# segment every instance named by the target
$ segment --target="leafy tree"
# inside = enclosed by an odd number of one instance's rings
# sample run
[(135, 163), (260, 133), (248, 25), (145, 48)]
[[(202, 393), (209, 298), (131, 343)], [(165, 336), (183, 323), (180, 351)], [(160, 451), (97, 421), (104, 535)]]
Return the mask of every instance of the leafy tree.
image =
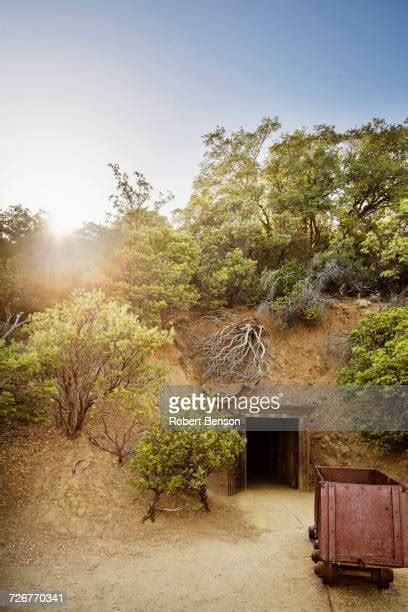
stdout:
[(25, 238), (30, 236), (44, 229), (46, 224), (44, 211), (33, 213), (28, 209), (19, 204), (17, 205), (12, 205), (5, 209), (0, 211), (0, 256), (8, 256), (13, 253), (12, 247)]
[(218, 307), (226, 305), (231, 307), (241, 301), (246, 301), (255, 287), (257, 262), (244, 256), (240, 248), (236, 248), (226, 254), (225, 258), (221, 261), (218, 267), (207, 275), (202, 273), (201, 281), (202, 285), (201, 291), (203, 304), (210, 307)]
[(110, 279), (110, 289), (113, 294), (130, 302), (134, 312), (140, 315), (142, 321), (148, 324), (166, 323), (175, 311), (187, 310), (197, 303), (199, 295), (193, 283), (199, 264), (199, 250), (194, 240), (186, 233), (165, 226), (161, 227), (147, 227), (142, 230), (129, 229), (125, 245), (115, 254), (106, 270), (107, 274)]
[(130, 461), (130, 466), (135, 474), (134, 485), (141, 491), (151, 490), (154, 495), (148, 511), (143, 520), (151, 519), (154, 523), (158, 502), (163, 493), (172, 494), (179, 492), (197, 492), (205, 510), (209, 511), (207, 492), (207, 479), (210, 474), (221, 470), (234, 461), (245, 445), (245, 441), (236, 430), (199, 432), (191, 431), (180, 431), (174, 432), (161, 430), (159, 426), (155, 426), (148, 430), (136, 447), (134, 456)]
[(44, 419), (45, 414), (44, 410), (47, 396), (47, 390), (45, 385), (37, 383), (36, 378), (40, 370), (40, 365), (35, 353), (27, 351), (22, 343), (14, 342), (6, 346), (5, 341), (0, 339), (0, 420), (13, 419), (24, 421)]
[(312, 252), (322, 243), (323, 232), (330, 236), (331, 226), (331, 219), (335, 206), (334, 196), (339, 187), (340, 161), (337, 145), (340, 138), (333, 128), (323, 125), (317, 127), (314, 132), (308, 133), (304, 130), (297, 130), (290, 134), (286, 134), (277, 142), (270, 146), (264, 170), (266, 186), (266, 198), (265, 211), (266, 227), (272, 229), (272, 220), (275, 215), (289, 212), (300, 220), (303, 230), (308, 234), (309, 247)]
[(186, 228), (199, 240), (204, 256), (211, 260), (223, 259), (227, 253), (235, 248), (240, 248), (244, 255), (252, 257), (257, 246), (266, 240), (269, 228), (264, 212), (264, 197), (265, 187), (262, 180), (262, 154), (265, 144), (273, 133), (280, 127), (277, 118), (265, 118), (253, 132), (241, 129), (228, 135), (225, 129), (220, 127), (203, 137), (206, 148), (199, 175), (194, 182), (192, 195), (188, 205), (182, 214)]
[(337, 212), (339, 231), (334, 240), (342, 250), (347, 249), (353, 259), (361, 262), (365, 274), (369, 274), (377, 280), (377, 289), (382, 290), (400, 291), (406, 285), (407, 273), (407, 219), (406, 200), (408, 192), (408, 123), (396, 124), (387, 124), (384, 120), (375, 119), (367, 124), (347, 132), (343, 135), (341, 157), (342, 178), (337, 200)]
[(108, 165), (112, 170), (116, 182), (117, 192), (110, 196), (118, 221), (132, 224), (133, 226), (138, 227), (147, 223), (150, 224), (158, 221), (160, 208), (173, 199), (173, 194), (169, 191), (165, 193), (160, 192), (155, 200), (151, 203), (153, 187), (141, 172), (136, 171), (132, 173), (133, 183), (131, 178), (128, 173), (121, 171), (119, 164), (115, 163), (109, 163)]
[(0, 211), (0, 318), (15, 316), (20, 311), (27, 311), (27, 307), (31, 301), (30, 286), (34, 281), (32, 253), (32, 247), (41, 241), (45, 242), (46, 228), (46, 219), (44, 211), (34, 213), (20, 205), (14, 205)]
[(0, 259), (0, 285), (1, 289), (0, 296), (0, 308), (3, 313), (7, 310), (12, 311), (21, 308), (21, 298), (24, 282), (21, 272), (19, 271), (17, 262), (15, 257), (11, 257), (6, 259)]
[(337, 144), (340, 138), (333, 128), (319, 125), (312, 134), (299, 130), (286, 135), (269, 145), (267, 156), (263, 153), (268, 141), (280, 126), (277, 119), (265, 118), (254, 132), (247, 132), (242, 129), (227, 136), (225, 129), (219, 128), (203, 138), (207, 148), (199, 175), (194, 184), (192, 197), (184, 213), (185, 226), (197, 237), (203, 250), (203, 255), (213, 260), (234, 248), (241, 248), (244, 255), (255, 259), (262, 265), (281, 264), (287, 255), (294, 256), (299, 249), (305, 256), (305, 251), (326, 245), (331, 229), (331, 218), (334, 207), (334, 195), (338, 189), (340, 166)]
[(387, 124), (383, 119), (375, 119), (360, 127), (348, 131), (343, 135), (344, 149), (342, 164), (342, 184), (341, 203), (349, 219), (348, 224), (343, 217), (343, 227), (345, 231), (350, 231), (350, 227), (359, 219), (367, 218), (394, 203), (398, 203), (407, 193), (408, 185), (408, 120), (401, 124)]
[(16, 316), (20, 312), (29, 313), (43, 309), (69, 296), (75, 288), (94, 288), (100, 286), (102, 279), (98, 269), (103, 257), (108, 255), (108, 248), (102, 249), (102, 241), (97, 244), (79, 234), (71, 235), (56, 239), (47, 227), (44, 213), (33, 213), (19, 205), (0, 212), (2, 228), (0, 238), (0, 318), (4, 318), (5, 311), (9, 311)]
[(408, 280), (408, 198), (391, 208), (389, 206), (382, 215), (372, 219), (370, 226), (361, 239), (359, 246), (359, 253), (367, 260), (365, 265), (379, 278), (380, 285), (386, 282), (391, 289), (407, 286)]
[[(374, 290), (397, 292), (404, 288), (407, 278), (407, 216), (404, 203), (408, 192), (408, 124), (389, 124), (379, 119), (340, 134), (332, 127), (320, 124), (311, 131), (299, 130), (272, 139), (279, 127), (278, 120), (266, 118), (253, 132), (241, 130), (228, 134), (224, 128), (219, 128), (204, 137), (205, 153), (189, 204), (180, 214), (183, 227), (195, 237), (201, 248), (200, 278), (209, 277), (221, 267), (227, 254), (235, 249), (240, 249), (243, 255), (257, 262), (258, 276), (265, 269), (273, 272), (292, 259), (307, 267), (320, 254), (326, 254), (325, 260), (345, 261), (347, 269), (359, 270), (361, 278), (354, 286), (365, 286), (367, 291)], [(209, 291), (204, 282), (202, 292)]]
[(108, 300), (101, 291), (73, 293), (72, 298), (33, 316), (30, 325), (29, 349), (37, 354), (41, 367), (41, 376), (52, 385), (51, 397), (56, 407), (56, 414), (68, 437), (74, 437), (80, 432), (85, 418), (90, 408), (103, 401), (107, 401), (116, 393), (127, 393), (140, 401), (139, 392), (143, 389), (146, 378), (150, 380), (154, 371), (160, 378), (162, 370), (149, 362), (153, 352), (171, 339), (171, 334), (143, 326), (127, 305)]

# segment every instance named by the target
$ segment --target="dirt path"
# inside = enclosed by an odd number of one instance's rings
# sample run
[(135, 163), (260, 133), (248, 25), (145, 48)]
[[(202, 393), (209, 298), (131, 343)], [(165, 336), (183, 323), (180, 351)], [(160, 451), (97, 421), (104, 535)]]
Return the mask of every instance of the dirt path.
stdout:
[(236, 504), (250, 522), (259, 529), (256, 536), (242, 540), (219, 536), (211, 536), (206, 532), (191, 542), (179, 538), (175, 523), (174, 534), (162, 544), (145, 545), (141, 543), (123, 548), (118, 542), (112, 542), (112, 554), (102, 554), (89, 549), (75, 560), (61, 558), (49, 563), (45, 557), (30, 566), (9, 568), (2, 577), (3, 588), (64, 590), (69, 597), (69, 610), (172, 611), (231, 611), (237, 609), (248, 611), (339, 611), (347, 610), (404, 611), (408, 609), (408, 570), (397, 571), (395, 581), (388, 591), (382, 591), (364, 579), (345, 579), (338, 585), (329, 590), (314, 576), (312, 563), (309, 557), (311, 550), (306, 533), (313, 511), (313, 497), (311, 493), (305, 493), (282, 487), (260, 487), (237, 495)]

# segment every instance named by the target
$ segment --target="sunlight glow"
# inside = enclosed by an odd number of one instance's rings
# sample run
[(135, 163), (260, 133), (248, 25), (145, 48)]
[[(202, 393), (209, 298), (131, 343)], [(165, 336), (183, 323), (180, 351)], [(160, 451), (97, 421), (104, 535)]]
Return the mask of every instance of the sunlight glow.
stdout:
[(65, 236), (71, 234), (81, 226), (83, 222), (83, 218), (79, 218), (72, 214), (72, 211), (62, 209), (53, 212), (49, 217), (49, 226), (53, 234), (59, 237)]

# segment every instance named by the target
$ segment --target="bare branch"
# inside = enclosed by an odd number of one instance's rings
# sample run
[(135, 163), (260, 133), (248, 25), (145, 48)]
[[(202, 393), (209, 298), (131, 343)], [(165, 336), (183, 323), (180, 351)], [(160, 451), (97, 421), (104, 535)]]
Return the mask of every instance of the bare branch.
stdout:
[(24, 314), (22, 311), (14, 315), (12, 314), (11, 310), (7, 308), (5, 314), (6, 314), (5, 321), (0, 321), (0, 339), (6, 340), (10, 338), (18, 329), (28, 321), (28, 318), (22, 318)]
[(119, 465), (123, 463), (124, 460), (135, 452), (130, 448), (134, 431), (138, 418), (134, 416), (122, 431), (119, 426), (113, 426), (112, 431), (109, 431), (109, 426), (103, 414), (101, 414), (100, 417), (103, 424), (103, 431), (105, 438), (109, 441), (110, 445), (108, 446), (103, 443), (96, 437), (88, 435), (89, 440), (101, 449), (117, 456)]
[(77, 466), (85, 460), (83, 459), (77, 459), (73, 464), (72, 469), (72, 473), (73, 477), (75, 475)]
[(196, 342), (193, 351), (198, 362), (204, 370), (205, 378), (222, 381), (240, 381), (254, 383), (259, 383), (267, 374), (270, 356), (266, 336), (266, 330), (254, 317), (225, 321), (223, 315), (208, 317), (216, 324), (217, 330), (205, 338)]

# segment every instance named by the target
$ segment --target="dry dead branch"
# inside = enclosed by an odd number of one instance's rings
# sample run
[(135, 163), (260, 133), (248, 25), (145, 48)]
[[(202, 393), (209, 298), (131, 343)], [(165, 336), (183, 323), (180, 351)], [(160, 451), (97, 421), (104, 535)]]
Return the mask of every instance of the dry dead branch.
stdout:
[(106, 445), (94, 436), (88, 435), (89, 440), (101, 449), (112, 454), (117, 455), (119, 464), (122, 464), (126, 458), (133, 454), (131, 447), (133, 442), (135, 428), (137, 421), (137, 417), (131, 418), (124, 428), (120, 428), (120, 425), (115, 426), (111, 425), (109, 426), (103, 414), (101, 414), (100, 417), (103, 424), (103, 432), (106, 439), (110, 444)]
[(83, 459), (78, 459), (73, 463), (72, 470), (72, 475), (74, 476), (76, 474), (76, 470), (79, 464), (83, 462), (85, 460)]
[(0, 339), (7, 340), (24, 324), (26, 323), (28, 319), (23, 317), (24, 313), (20, 312), (14, 315), (8, 307), (5, 312), (6, 316), (4, 321), (0, 321)]
[(268, 346), (266, 330), (255, 317), (241, 319), (237, 317), (228, 320), (224, 315), (208, 317), (216, 326), (216, 330), (205, 338), (198, 341), (193, 350), (195, 358), (203, 369), (205, 378), (220, 381), (241, 381), (255, 384), (260, 382), (266, 375), (270, 356)]
[(371, 288), (360, 279), (358, 272), (349, 264), (332, 259), (328, 261), (321, 269), (315, 270), (310, 269), (307, 275), (299, 280), (294, 272), (281, 270), (265, 271), (262, 276), (262, 282), (265, 293), (265, 297), (260, 305), (261, 310), (264, 309), (278, 314), (281, 323), (289, 326), (301, 320), (319, 320), (325, 308), (330, 302), (333, 295), (343, 296), (349, 294), (369, 293)]

